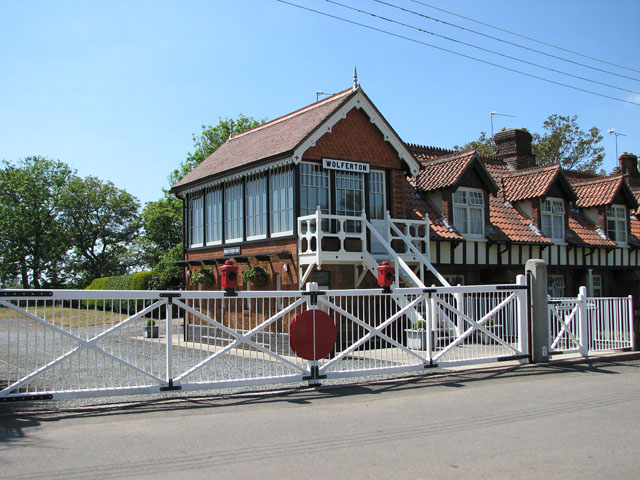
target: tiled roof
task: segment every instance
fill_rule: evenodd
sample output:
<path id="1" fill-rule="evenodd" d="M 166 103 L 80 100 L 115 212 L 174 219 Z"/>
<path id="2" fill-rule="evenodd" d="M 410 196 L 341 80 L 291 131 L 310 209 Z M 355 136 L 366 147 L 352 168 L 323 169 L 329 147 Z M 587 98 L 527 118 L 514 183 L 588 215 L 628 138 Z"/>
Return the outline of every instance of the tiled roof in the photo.
<path id="1" fill-rule="evenodd" d="M 424 164 L 426 161 L 436 159 L 444 156 L 448 156 L 457 153 L 453 150 L 436 147 L 428 146 L 417 145 L 408 143 L 407 146 L 409 149 L 420 162 Z"/>
<path id="2" fill-rule="evenodd" d="M 587 180 L 574 182 L 573 187 L 578 195 L 577 206 L 585 208 L 611 204 L 616 200 L 616 196 L 620 195 L 625 199 L 625 203 L 632 210 L 638 208 L 638 195 L 632 191 L 624 179 L 624 175 L 614 175 L 606 177 L 598 177 Z"/>
<path id="3" fill-rule="evenodd" d="M 472 161 L 475 155 L 475 151 L 469 151 L 465 152 L 457 153 L 435 160 L 427 161 L 413 153 L 423 165 L 417 180 L 416 185 L 419 190 L 430 191 L 452 187 L 457 183 Z"/>
<path id="4" fill-rule="evenodd" d="M 408 176 L 406 184 L 406 193 L 405 197 L 407 218 L 414 219 L 424 219 L 425 211 L 429 218 L 430 238 L 436 240 L 440 239 L 453 240 L 461 240 L 464 238 L 454 230 L 451 226 L 447 225 L 440 213 L 438 212 L 426 201 L 422 197 L 413 186 L 413 180 Z"/>
<path id="5" fill-rule="evenodd" d="M 612 247 L 616 247 L 616 242 L 608 239 L 604 233 L 581 213 L 577 210 L 571 209 L 568 213 L 568 222 L 569 226 L 566 235 L 567 242 L 573 245 L 582 246 L 591 246 Z"/>
<path id="6" fill-rule="evenodd" d="M 511 242 L 518 243 L 549 244 L 551 241 L 534 230 L 531 226 L 531 221 L 524 216 L 512 205 L 499 197 L 490 197 L 490 219 L 491 223 L 497 231 L 496 238 L 491 238 L 496 241 L 507 240 Z"/>
<path id="7" fill-rule="evenodd" d="M 175 189 L 193 182 L 267 158 L 271 158 L 291 151 L 319 126 L 328 117 L 354 94 L 357 90 L 348 89 L 297 111 L 259 126 L 255 128 L 233 136 L 199 165 L 176 184 Z"/>
<path id="8" fill-rule="evenodd" d="M 545 196 L 551 186 L 561 172 L 561 168 L 559 164 L 553 164 L 548 166 L 532 168 L 509 173 L 503 176 L 502 181 L 505 199 L 510 202 L 518 201 Z"/>
<path id="9" fill-rule="evenodd" d="M 578 197 L 576 206 L 585 208 L 603 205 L 607 205 L 612 203 L 616 194 L 621 187 L 624 180 L 622 175 L 611 177 L 599 177 L 587 180 L 573 181 L 572 185 Z"/>

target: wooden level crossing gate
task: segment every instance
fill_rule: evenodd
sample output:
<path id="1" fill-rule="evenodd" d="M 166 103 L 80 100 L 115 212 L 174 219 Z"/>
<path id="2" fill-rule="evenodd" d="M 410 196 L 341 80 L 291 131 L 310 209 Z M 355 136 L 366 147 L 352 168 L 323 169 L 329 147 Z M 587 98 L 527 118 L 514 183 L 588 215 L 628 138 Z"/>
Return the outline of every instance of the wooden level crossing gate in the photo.
<path id="1" fill-rule="evenodd" d="M 0 290 L 0 401 L 136 394 L 274 384 L 318 384 L 331 379 L 402 372 L 515 359 L 523 363 L 528 360 L 527 291 L 522 275 L 514 285 L 471 286 L 394 289 L 390 294 L 377 290 L 342 290 L 318 291 L 316 283 L 307 291 L 238 291 L 233 297 L 221 291 L 152 291 Z M 291 348 L 290 329 L 293 320 L 306 310 L 326 312 L 334 322 L 336 334 L 335 349 L 326 357 L 316 360 L 304 360 Z"/>

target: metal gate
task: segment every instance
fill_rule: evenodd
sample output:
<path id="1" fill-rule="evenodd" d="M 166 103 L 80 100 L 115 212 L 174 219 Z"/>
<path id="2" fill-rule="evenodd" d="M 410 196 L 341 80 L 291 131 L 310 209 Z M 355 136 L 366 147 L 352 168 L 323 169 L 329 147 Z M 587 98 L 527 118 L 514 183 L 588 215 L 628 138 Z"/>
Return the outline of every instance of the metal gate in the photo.
<path id="1" fill-rule="evenodd" d="M 235 297 L 212 291 L 0 291 L 0 400 L 39 399 L 148 393 L 176 390 L 192 390 L 269 384 L 302 383 L 317 384 L 325 379 L 421 370 L 428 368 L 516 359 L 524 362 L 527 358 L 526 287 L 522 275 L 516 285 L 398 289 L 386 294 L 378 290 L 319 291 L 314 283 L 309 291 L 276 291 L 236 292 Z M 327 357 L 312 362 L 299 358 L 291 347 L 289 333 L 292 320 L 304 310 L 321 309 L 330 315 L 338 331 L 334 349 Z"/>
<path id="2" fill-rule="evenodd" d="M 633 306 L 632 297 L 588 297 L 586 287 L 581 287 L 579 295 L 575 298 L 548 299 L 550 348 L 550 354 L 579 353 L 586 357 L 591 352 L 609 350 L 624 350 L 633 348 Z"/>

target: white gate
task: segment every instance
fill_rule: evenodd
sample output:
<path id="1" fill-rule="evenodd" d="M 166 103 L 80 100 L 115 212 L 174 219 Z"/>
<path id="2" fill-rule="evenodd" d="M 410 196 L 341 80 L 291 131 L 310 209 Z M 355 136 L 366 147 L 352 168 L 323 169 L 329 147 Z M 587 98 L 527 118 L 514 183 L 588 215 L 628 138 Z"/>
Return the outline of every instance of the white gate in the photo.
<path id="1" fill-rule="evenodd" d="M 201 291 L 0 291 L 0 400 L 77 397 L 217 388 L 275 383 L 306 382 L 317 384 L 324 378 L 346 377 L 514 359 L 524 362 L 527 358 L 526 289 L 523 276 L 516 285 L 398 289 L 387 295 L 378 290 L 237 292 L 237 296 L 226 296 L 225 292 Z M 338 333 L 335 349 L 330 355 L 317 361 L 306 361 L 295 354 L 289 342 L 289 328 L 295 316 L 308 309 L 323 309 L 333 319 Z"/>
<path id="2" fill-rule="evenodd" d="M 550 354 L 579 353 L 586 357 L 590 352 L 608 350 L 624 350 L 633 348 L 633 304 L 632 297 L 586 297 L 586 287 L 581 287 L 577 298 L 566 298 L 558 299 L 548 298 L 549 320 Z"/>

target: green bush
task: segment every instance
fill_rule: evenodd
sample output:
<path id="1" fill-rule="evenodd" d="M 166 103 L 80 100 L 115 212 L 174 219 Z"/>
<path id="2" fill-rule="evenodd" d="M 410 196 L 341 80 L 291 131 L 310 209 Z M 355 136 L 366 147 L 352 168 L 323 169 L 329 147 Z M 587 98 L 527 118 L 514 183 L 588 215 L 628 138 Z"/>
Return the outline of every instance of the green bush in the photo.
<path id="1" fill-rule="evenodd" d="M 108 290 L 129 290 L 130 288 L 131 279 L 132 275 L 124 275 L 120 276 L 108 277 L 106 288 Z"/>
<path id="2" fill-rule="evenodd" d="M 97 278 L 92 281 L 86 288 L 88 290 L 106 290 L 107 288 L 107 284 L 109 277 L 103 277 L 101 278 Z"/>
<path id="3" fill-rule="evenodd" d="M 154 272 L 148 271 L 143 271 L 135 273 L 131 276 L 130 285 L 130 290 L 148 290 L 151 281 L 155 274 Z"/>

